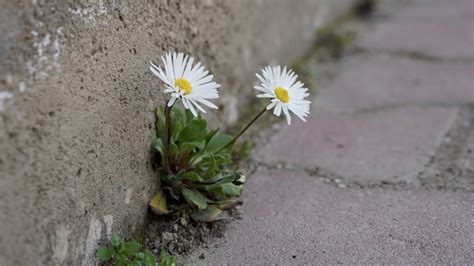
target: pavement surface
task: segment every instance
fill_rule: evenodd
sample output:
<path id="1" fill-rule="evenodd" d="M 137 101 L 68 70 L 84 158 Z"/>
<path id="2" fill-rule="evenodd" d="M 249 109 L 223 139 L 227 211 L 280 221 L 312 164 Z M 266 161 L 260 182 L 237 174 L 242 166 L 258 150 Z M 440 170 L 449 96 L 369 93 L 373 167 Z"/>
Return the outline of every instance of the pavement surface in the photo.
<path id="1" fill-rule="evenodd" d="M 307 123 L 298 123 L 281 129 L 256 156 L 260 166 L 247 182 L 241 219 L 232 223 L 223 238 L 183 259 L 186 264 L 210 265 L 367 264 L 474 264 L 474 2 L 470 0 L 415 0 L 398 9 L 382 14 L 357 41 L 358 52 L 344 57 L 341 62 L 341 71 L 328 87 L 322 88 L 314 100 L 312 113 Z"/>

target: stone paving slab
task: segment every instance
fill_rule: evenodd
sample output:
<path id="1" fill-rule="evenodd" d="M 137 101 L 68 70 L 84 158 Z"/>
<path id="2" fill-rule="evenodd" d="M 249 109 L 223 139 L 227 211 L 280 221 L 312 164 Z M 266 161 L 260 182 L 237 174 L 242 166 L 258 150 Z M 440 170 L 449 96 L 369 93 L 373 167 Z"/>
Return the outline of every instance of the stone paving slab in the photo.
<path id="1" fill-rule="evenodd" d="M 329 88 L 321 90 L 314 105 L 328 110 L 349 111 L 393 105 L 414 104 L 463 104 L 474 103 L 474 82 L 473 78 L 474 64 L 442 63 L 425 62 L 407 58 L 384 55 L 378 55 L 367 57 L 354 57 L 344 63 L 343 71 Z"/>
<path id="2" fill-rule="evenodd" d="M 269 145 L 261 152 L 260 160 L 272 163 L 284 163 L 291 164 L 312 169 L 321 168 L 324 172 L 328 172 L 348 181 L 386 181 L 397 182 L 404 181 L 409 183 L 415 180 L 417 175 L 429 161 L 445 133 L 457 116 L 457 108 L 435 107 L 412 107 L 400 107 L 358 114 L 339 114 L 323 112 L 319 110 L 315 110 L 306 123 L 297 123 L 285 128 L 270 140 L 273 145 Z"/>
<path id="3" fill-rule="evenodd" d="M 372 33 L 366 38 L 362 42 L 364 46 L 396 50 L 418 51 L 427 54 L 447 58 L 461 58 L 465 57 L 474 58 L 474 16 L 472 15 L 474 7 L 474 1 L 459 0 L 454 1 L 444 1 L 444 4 L 439 1 L 419 1 L 414 5 L 410 5 L 402 9 L 399 16 L 395 16 L 394 19 L 377 25 Z M 447 5 L 451 5 L 446 12 L 445 10 Z"/>
<path id="4" fill-rule="evenodd" d="M 321 182 L 315 177 L 309 176 L 301 172 L 273 171 L 262 171 L 253 175 L 246 186 L 242 220 L 234 222 L 227 231 L 224 237 L 209 249 L 198 250 L 185 260 L 185 264 L 202 265 L 286 265 L 331 264 L 470 264 L 474 259 L 474 195 L 469 193 L 378 190 L 339 189 Z"/>

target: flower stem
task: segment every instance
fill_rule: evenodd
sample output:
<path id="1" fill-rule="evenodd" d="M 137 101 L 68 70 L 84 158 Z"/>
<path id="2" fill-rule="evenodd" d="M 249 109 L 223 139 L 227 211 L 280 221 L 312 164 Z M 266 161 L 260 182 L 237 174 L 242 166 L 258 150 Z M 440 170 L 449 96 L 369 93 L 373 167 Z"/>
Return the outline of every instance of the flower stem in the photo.
<path id="1" fill-rule="evenodd" d="M 171 173 L 169 162 L 169 127 L 170 113 L 172 106 L 169 106 L 167 104 L 164 111 L 165 115 L 164 135 L 164 163 L 166 168 L 169 173 Z"/>
<path id="2" fill-rule="evenodd" d="M 230 141 L 224 146 L 217 151 L 216 154 L 220 153 L 223 149 L 224 150 L 234 143 L 235 143 L 238 138 L 256 121 L 265 113 L 266 109 L 266 107 L 264 107 L 246 126 L 240 130 L 240 132 Z"/>

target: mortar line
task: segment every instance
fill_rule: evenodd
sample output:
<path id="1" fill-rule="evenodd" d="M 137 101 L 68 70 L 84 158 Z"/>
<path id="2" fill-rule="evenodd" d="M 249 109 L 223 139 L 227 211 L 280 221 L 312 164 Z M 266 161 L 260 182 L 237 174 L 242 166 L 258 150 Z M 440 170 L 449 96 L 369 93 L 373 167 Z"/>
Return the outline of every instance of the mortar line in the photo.
<path id="1" fill-rule="evenodd" d="M 450 58 L 438 56 L 419 51 L 414 50 L 398 49 L 392 49 L 372 47 L 354 46 L 352 52 L 351 50 L 351 55 L 365 54 L 368 55 L 377 55 L 384 54 L 395 57 L 407 58 L 412 60 L 424 62 L 437 63 L 454 63 L 470 65 L 474 65 L 474 57 L 456 57 Z"/>
<path id="2" fill-rule="evenodd" d="M 374 113 L 381 112 L 392 109 L 408 107 L 433 108 L 431 107 L 459 108 L 470 108 L 474 107 L 474 102 L 470 103 L 471 102 L 445 102 L 429 101 L 424 102 L 406 102 L 390 104 L 370 107 L 364 108 L 360 108 L 353 111 L 339 112 L 342 114 L 361 115 L 369 113 Z"/>
<path id="3" fill-rule="evenodd" d="M 379 189 L 412 191 L 421 189 L 418 187 L 405 181 L 394 182 L 389 180 L 380 180 L 352 181 L 347 178 L 326 170 L 322 170 L 322 168 L 318 166 L 311 167 L 307 167 L 295 164 L 290 164 L 278 162 L 267 163 L 267 162 L 253 160 L 254 166 L 250 174 L 252 176 L 260 170 L 259 167 L 263 168 L 267 171 L 284 171 L 294 173 L 303 173 L 309 176 L 319 178 L 322 183 L 342 189 L 348 188 L 349 189 Z"/>
<path id="4" fill-rule="evenodd" d="M 421 186 L 437 185 L 437 190 L 456 191 L 460 190 L 465 191 L 472 192 L 472 190 L 449 186 L 449 182 L 445 183 L 437 184 L 436 181 L 437 174 L 441 176 L 441 180 L 445 181 L 449 181 L 449 175 L 451 174 L 457 178 L 464 178 L 471 174 L 474 174 L 470 169 L 463 169 L 468 173 L 465 175 L 461 166 L 460 168 L 456 163 L 462 153 L 462 147 L 467 143 L 470 133 L 474 131 L 474 103 L 461 108 L 457 118 L 453 124 L 444 135 L 443 138 L 449 138 L 449 141 L 442 142 L 436 149 L 428 162 L 424 167 L 424 171 L 418 174 L 417 178 Z M 452 173 L 455 169 L 457 173 Z M 466 120 L 468 124 L 464 124 Z M 445 185 L 441 187 L 440 185 Z"/>

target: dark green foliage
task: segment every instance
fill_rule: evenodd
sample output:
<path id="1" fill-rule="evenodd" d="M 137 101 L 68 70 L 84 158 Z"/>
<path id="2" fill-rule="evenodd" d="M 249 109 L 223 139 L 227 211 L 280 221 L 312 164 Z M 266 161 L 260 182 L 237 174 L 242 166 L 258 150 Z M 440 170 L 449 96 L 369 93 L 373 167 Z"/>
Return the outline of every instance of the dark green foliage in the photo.
<path id="1" fill-rule="evenodd" d="M 152 145 L 157 154 L 155 163 L 159 169 L 163 188 L 162 191 L 171 191 L 170 195 L 178 195 L 178 202 L 186 202 L 194 212 L 191 216 L 196 221 L 212 221 L 216 213 L 215 209 L 221 209 L 231 205 L 222 202 L 239 196 L 242 190 L 242 184 L 233 184 L 242 175 L 231 170 L 229 166 L 232 161 L 233 144 L 224 147 L 233 140 L 232 136 L 222 133 L 217 130 L 209 130 L 206 121 L 200 117 L 194 117 L 190 111 L 184 111 L 175 105 L 170 111 L 169 132 L 169 146 L 168 165 L 165 165 L 165 151 L 164 142 L 165 118 L 164 111 L 157 110 L 157 136 Z M 166 210 L 162 210 L 154 213 L 164 214 Z"/>
<path id="2" fill-rule="evenodd" d="M 165 246 L 162 246 L 160 255 L 161 257 L 161 266 L 176 266 L 176 257 L 174 256 L 169 256 L 169 255 L 166 251 L 164 247 Z"/>
<path id="3" fill-rule="evenodd" d="M 119 237 L 115 234 L 113 234 L 110 239 L 111 247 L 99 247 L 96 252 L 96 256 L 103 262 L 112 262 L 116 265 L 121 266 L 156 266 L 156 259 L 153 253 L 148 250 L 144 249 L 141 244 L 134 240 L 130 241 L 125 241 Z"/>

